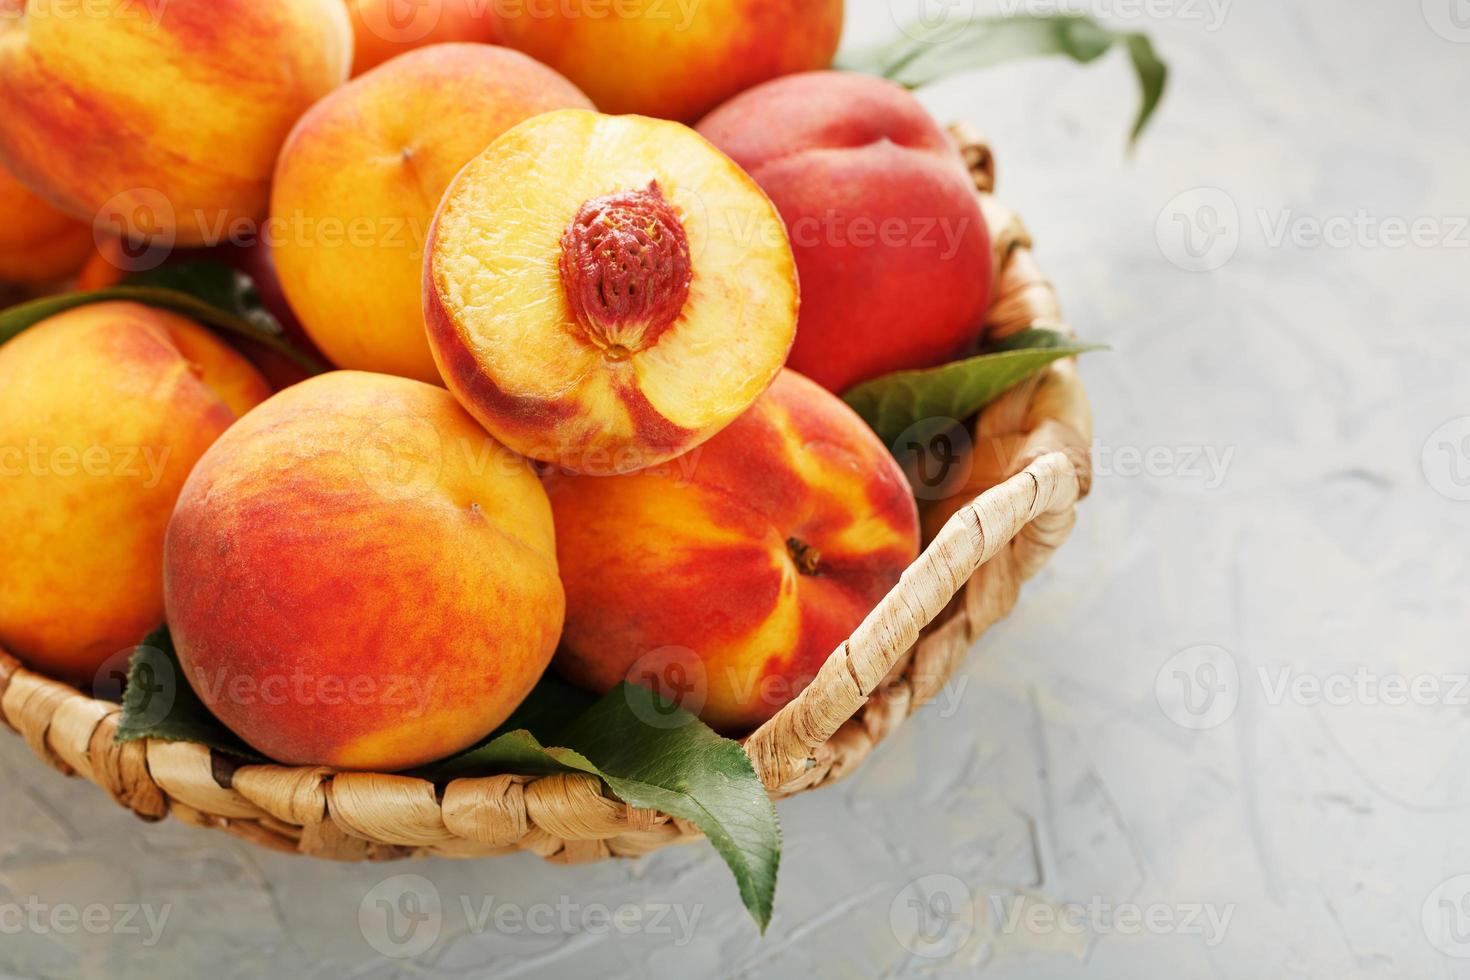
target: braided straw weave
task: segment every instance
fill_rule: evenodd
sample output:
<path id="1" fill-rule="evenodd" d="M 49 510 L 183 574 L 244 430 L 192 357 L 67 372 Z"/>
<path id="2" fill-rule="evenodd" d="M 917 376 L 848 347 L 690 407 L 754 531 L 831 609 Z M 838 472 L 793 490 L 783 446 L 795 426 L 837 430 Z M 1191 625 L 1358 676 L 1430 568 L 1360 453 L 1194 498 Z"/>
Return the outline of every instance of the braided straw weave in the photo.
<path id="1" fill-rule="evenodd" d="M 700 836 L 696 828 L 677 818 L 629 806 L 609 796 L 596 778 L 584 774 L 454 779 L 442 788 L 420 778 L 241 763 L 197 744 L 158 741 L 115 742 L 121 708 L 23 668 L 0 650 L 0 717 L 20 734 L 38 757 L 65 773 L 86 778 L 146 821 L 172 816 L 280 850 L 339 860 L 378 860 L 426 854 L 468 858 L 525 850 L 562 864 L 641 854 Z M 828 659 L 811 685 L 749 738 L 744 746 L 770 794 L 777 798 L 814 788 L 851 772 L 905 717 L 941 689 L 980 634 L 1011 611 L 1023 582 L 1035 574 L 1067 537 L 1090 478 L 1091 421 L 1086 396 L 1071 361 L 1061 361 L 991 404 L 973 423 L 969 479 L 953 499 L 925 505 L 927 548 L 894 589 Z M 1053 291 L 1034 263 L 1027 234 L 1015 215 L 993 200 L 994 169 L 988 148 L 964 129 L 954 132 L 977 185 L 994 240 L 997 290 L 985 329 L 995 339 L 1039 323 L 1062 324 Z"/>

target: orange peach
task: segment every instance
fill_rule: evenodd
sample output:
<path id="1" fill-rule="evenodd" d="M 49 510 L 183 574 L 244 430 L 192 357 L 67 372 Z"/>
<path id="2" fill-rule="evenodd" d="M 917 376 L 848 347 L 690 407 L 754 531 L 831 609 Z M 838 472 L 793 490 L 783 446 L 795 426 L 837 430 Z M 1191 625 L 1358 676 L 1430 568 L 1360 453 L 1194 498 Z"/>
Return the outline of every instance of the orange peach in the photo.
<path id="1" fill-rule="evenodd" d="M 332 93 L 303 117 L 288 140 L 277 165 L 269 238 L 279 278 L 291 305 L 315 342 L 337 366 L 399 375 L 433 383 L 441 383 L 425 333 L 422 290 L 424 240 L 438 204 L 455 173 L 514 124 L 551 109 L 591 107 L 585 96 L 561 76 L 516 51 L 484 45 L 436 45 L 400 56 Z"/>
<path id="2" fill-rule="evenodd" d="M 37 197 L 4 169 L 0 167 L 0 282 L 39 284 L 53 282 L 70 276 L 82 267 L 93 245 L 92 228 L 58 211 Z"/>
<path id="3" fill-rule="evenodd" d="M 206 260 L 214 250 L 206 248 L 176 249 L 169 247 L 153 250 L 143 243 L 134 243 L 110 234 L 96 234 L 94 248 L 78 272 L 75 287 L 81 291 L 92 291 L 110 288 L 122 284 L 130 274 L 150 271 L 164 264 Z"/>
<path id="4" fill-rule="evenodd" d="M 0 0 L 0 162 L 56 207 L 107 231 L 170 245 L 196 245 L 221 241 L 234 223 L 263 218 L 272 168 L 280 147 L 296 118 L 312 103 L 346 80 L 351 54 L 351 29 L 341 0 L 169 0 L 163 3 L 105 0 L 86 3 L 28 3 L 24 0 Z"/>
<path id="5" fill-rule="evenodd" d="M 778 214 L 747 175 L 690 129 L 669 121 L 568 110 L 541 115 L 510 130 L 461 171 L 444 198 L 430 236 L 424 290 L 430 345 L 447 386 L 490 432 L 520 454 L 585 472 L 629 472 L 681 455 L 713 435 L 743 412 L 775 378 L 790 349 L 799 305 L 792 253 Z"/>
<path id="6" fill-rule="evenodd" d="M 819 71 L 777 80 L 736 97 L 700 122 L 699 131 L 743 166 L 772 198 L 786 222 L 798 262 L 803 292 L 803 309 L 790 365 L 837 393 L 865 380 L 893 371 L 931 367 L 958 357 L 977 337 L 990 300 L 992 275 L 989 235 L 974 186 L 952 142 L 914 97 L 895 84 L 868 76 Z"/>
<path id="7" fill-rule="evenodd" d="M 619 0 L 559 0 L 555 4 L 531 0 L 502 4 L 500 31 L 503 41 L 554 67 L 578 84 L 607 113 L 638 113 L 689 122 L 748 87 L 786 74 L 829 67 L 836 52 L 843 28 L 844 0 Z"/>
<path id="8" fill-rule="evenodd" d="M 197 694 L 220 720 L 254 748 L 278 762 L 390 771 L 424 764 L 470 746 L 497 727 L 526 696 L 549 664 L 563 622 L 564 598 L 556 567 L 553 523 L 546 496 L 529 464 L 490 439 L 443 389 L 412 380 L 357 372 L 335 372 L 310 379 L 275 396 L 236 424 L 202 459 L 185 486 L 168 529 L 164 575 L 167 615 L 184 672 Z"/>
<path id="9" fill-rule="evenodd" d="M 496 20 L 493 0 L 349 0 L 345 0 L 351 20 L 354 38 L 353 76 L 359 75 L 398 55 L 418 48 L 440 43 L 469 42 L 491 43 L 496 39 Z"/>
<path id="10" fill-rule="evenodd" d="M 918 514 L 903 473 L 871 430 L 841 401 L 795 372 L 786 371 L 746 414 L 691 455 L 640 473 L 603 478 L 550 473 L 546 482 L 556 520 L 558 554 L 568 601 L 567 625 L 557 668 L 571 681 L 604 692 L 625 679 L 644 684 L 653 679 L 718 730 L 741 733 L 761 724 L 804 688 L 825 660 L 893 586 L 918 553 Z"/>
<path id="11" fill-rule="evenodd" d="M 135 645 L 163 621 L 162 561 L 165 529 L 177 497 L 194 463 L 234 420 L 269 395 L 269 389 L 248 363 L 199 325 L 178 315 L 131 303 L 115 302 L 81 306 L 32 326 L 0 348 L 0 515 L 4 521 L 0 562 L 0 644 L 43 672 L 78 682 L 89 681 L 108 658 Z"/>

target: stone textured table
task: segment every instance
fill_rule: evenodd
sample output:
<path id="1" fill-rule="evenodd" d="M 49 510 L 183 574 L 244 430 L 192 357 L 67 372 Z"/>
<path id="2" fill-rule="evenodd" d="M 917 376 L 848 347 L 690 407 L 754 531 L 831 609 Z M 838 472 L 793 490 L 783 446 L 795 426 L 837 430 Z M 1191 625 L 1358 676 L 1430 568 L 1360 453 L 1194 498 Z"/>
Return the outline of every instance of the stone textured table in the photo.
<path id="1" fill-rule="evenodd" d="M 132 820 L 89 785 L 56 777 L 7 734 L 0 742 L 0 974 L 21 977 L 718 977 L 990 976 L 999 978 L 1280 977 L 1470 977 L 1470 698 L 1466 638 L 1470 633 L 1470 117 L 1470 9 L 1463 0 L 1093 0 L 1089 10 L 1117 27 L 1150 31 L 1175 69 L 1164 109 L 1130 160 L 1124 142 L 1137 94 L 1118 53 L 1088 67 L 1033 61 L 953 80 L 923 93 L 940 118 L 973 120 L 992 140 L 1000 162 L 999 194 L 1025 216 L 1077 330 L 1114 348 L 1083 361 L 1098 416 L 1098 478 L 1073 540 L 1028 591 L 1014 616 L 984 639 L 955 683 L 845 784 L 781 804 L 786 844 L 775 922 L 761 940 L 710 848 L 678 848 L 638 862 L 558 869 L 533 858 L 344 867 L 258 851 L 221 834 Z M 378 905 L 432 885 L 442 910 L 416 932 L 383 930 Z M 849 41 L 881 39 L 896 31 L 886 0 L 854 0 Z"/>

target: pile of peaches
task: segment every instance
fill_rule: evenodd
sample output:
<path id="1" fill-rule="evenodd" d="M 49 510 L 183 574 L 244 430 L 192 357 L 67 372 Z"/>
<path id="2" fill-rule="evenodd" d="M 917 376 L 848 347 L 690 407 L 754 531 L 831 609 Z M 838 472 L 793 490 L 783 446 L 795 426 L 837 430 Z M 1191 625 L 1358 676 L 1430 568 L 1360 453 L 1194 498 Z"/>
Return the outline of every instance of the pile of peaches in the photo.
<path id="1" fill-rule="evenodd" d="M 951 141 L 905 89 L 872 77 L 829 71 L 844 20 L 841 0 L 465 0 L 403 6 L 387 0 L 0 0 L 0 277 L 33 295 L 116 286 L 146 267 L 209 259 L 245 270 L 289 337 L 334 368 L 311 376 L 162 307 L 115 298 L 82 303 L 25 328 L 0 347 L 0 647 L 38 671 L 85 686 L 166 620 L 188 682 L 216 717 L 258 752 L 283 763 L 395 771 L 452 755 L 496 730 L 548 670 L 598 693 L 670 659 L 699 667 L 698 715 L 722 733 L 750 732 L 795 696 L 919 554 L 915 497 L 888 448 L 838 396 L 853 385 L 890 372 L 941 365 L 974 346 L 990 296 L 992 256 L 978 198 Z"/>

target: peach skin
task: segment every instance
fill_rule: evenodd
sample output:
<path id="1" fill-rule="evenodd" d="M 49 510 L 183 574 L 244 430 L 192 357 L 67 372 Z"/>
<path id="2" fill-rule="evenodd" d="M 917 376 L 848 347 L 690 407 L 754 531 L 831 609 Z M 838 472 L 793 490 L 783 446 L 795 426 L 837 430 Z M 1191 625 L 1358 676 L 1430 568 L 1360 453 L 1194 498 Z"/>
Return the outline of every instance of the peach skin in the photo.
<path id="1" fill-rule="evenodd" d="M 629 472 L 678 456 L 712 436 L 746 409 L 777 375 L 791 347 L 799 301 L 794 262 L 779 215 L 746 174 L 686 126 L 642 117 L 569 110 L 539 115 L 507 132 L 454 178 L 431 231 L 423 288 L 430 346 L 447 386 L 490 432 L 520 454 L 582 472 Z"/>
<path id="2" fill-rule="evenodd" d="M 698 130 L 749 172 L 774 201 L 786 223 L 797 258 L 803 292 L 803 309 L 790 366 L 838 393 L 872 377 L 900 370 L 931 367 L 959 357 L 977 338 L 990 299 L 993 274 L 989 235 L 973 183 L 951 141 L 914 97 L 896 84 L 872 77 L 834 72 L 815 72 L 776 80 L 740 95 L 702 120 Z"/>
<path id="3" fill-rule="evenodd" d="M 556 666 L 572 682 L 603 693 L 622 681 L 668 683 L 687 708 L 721 731 L 743 733 L 763 723 L 808 684 L 827 657 L 892 587 L 918 554 L 918 514 L 903 473 L 872 432 L 844 403 L 797 373 L 787 370 L 741 419 L 686 457 L 637 474 L 591 478 L 554 471 L 545 479 L 556 520 L 558 553 L 568 601 L 565 636 Z"/>
<path id="4" fill-rule="evenodd" d="M 560 0 L 555 4 L 518 4 L 505 7 L 499 30 L 503 41 L 552 66 L 581 87 L 605 113 L 635 113 L 690 122 L 723 101 L 752 86 L 782 75 L 830 67 L 843 31 L 844 0 L 624 0 L 610 7 L 606 0 Z"/>
<path id="5" fill-rule="evenodd" d="M 197 694 L 221 721 L 255 749 L 280 763 L 389 771 L 425 764 L 471 746 L 503 722 L 546 670 L 561 631 L 564 609 L 549 502 L 529 464 L 490 439 L 443 389 L 412 380 L 357 372 L 334 372 L 308 380 L 275 396 L 236 424 L 202 459 L 185 486 L 168 530 L 164 576 L 166 611 L 184 672 Z"/>
<path id="6" fill-rule="evenodd" d="M 93 247 L 93 234 L 90 226 L 58 211 L 37 197 L 4 169 L 0 167 L 0 282 L 32 285 L 50 283 L 69 277 L 82 267 Z"/>
<path id="7" fill-rule="evenodd" d="M 178 494 L 196 460 L 240 416 L 269 395 L 269 388 L 248 363 L 199 325 L 174 314 L 131 303 L 109 302 L 80 307 L 44 320 L 0 347 L 0 514 L 5 518 L 0 534 L 0 644 L 42 672 L 80 683 L 90 682 L 105 660 L 136 645 L 163 621 L 162 559 L 165 529 Z"/>
<path id="8" fill-rule="evenodd" d="M 415 2 L 411 0 L 345 0 L 351 20 L 354 40 L 352 75 L 359 75 L 396 56 L 415 49 L 441 43 L 466 42 L 491 43 L 495 41 L 497 20 L 492 0 L 443 0 L 439 2 Z"/>
<path id="9" fill-rule="evenodd" d="M 162 3 L 104 0 L 82 3 L 0 1 L 0 116 L 0 162 L 52 205 L 107 232 L 168 247 L 218 243 L 239 221 L 256 222 L 265 215 L 270 174 L 280 147 L 295 120 L 306 108 L 346 79 L 351 57 L 351 29 L 341 0 L 172 0 Z"/>
<path id="10" fill-rule="evenodd" d="M 425 333 L 422 288 L 424 242 L 437 205 L 456 173 L 502 133 L 528 118 L 556 108 L 590 108 L 591 104 L 568 80 L 516 51 L 484 45 L 436 45 L 397 57 L 327 96 L 303 117 L 289 138 L 278 162 L 272 197 L 271 248 L 280 282 L 293 309 L 316 344 L 340 367 L 394 374 L 436 384 L 441 382 Z"/>

